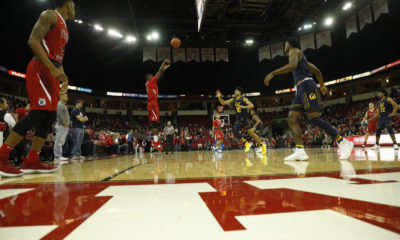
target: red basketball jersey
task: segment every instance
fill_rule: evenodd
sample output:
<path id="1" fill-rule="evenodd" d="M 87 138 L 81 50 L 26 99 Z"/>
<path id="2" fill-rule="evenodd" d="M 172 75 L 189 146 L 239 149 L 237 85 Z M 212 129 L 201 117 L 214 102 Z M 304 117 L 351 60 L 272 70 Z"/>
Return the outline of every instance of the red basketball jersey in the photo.
<path id="1" fill-rule="evenodd" d="M 69 39 L 69 34 L 67 26 L 64 19 L 62 17 L 56 10 L 55 12 L 57 16 L 57 22 L 50 31 L 48 31 L 41 43 L 47 54 L 48 58 L 62 64 L 63 59 L 65 54 L 65 48 Z"/>
<path id="2" fill-rule="evenodd" d="M 154 76 L 153 78 L 146 83 L 146 87 L 148 98 L 148 102 L 153 101 L 157 101 L 158 95 L 157 77 Z"/>
<path id="3" fill-rule="evenodd" d="M 372 110 L 374 111 L 368 110 L 368 120 L 370 120 L 378 113 L 377 110 L 377 109 Z M 377 120 L 377 119 L 373 121 L 374 122 L 378 121 Z"/>
<path id="4" fill-rule="evenodd" d="M 215 119 L 213 122 L 213 125 L 215 129 L 221 130 L 221 129 L 223 125 L 223 124 L 222 120 Z"/>

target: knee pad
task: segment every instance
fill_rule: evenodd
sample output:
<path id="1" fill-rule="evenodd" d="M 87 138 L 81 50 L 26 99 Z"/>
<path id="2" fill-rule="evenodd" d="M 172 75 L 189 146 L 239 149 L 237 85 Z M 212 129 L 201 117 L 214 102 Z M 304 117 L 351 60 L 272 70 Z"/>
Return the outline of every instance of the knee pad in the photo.
<path id="1" fill-rule="evenodd" d="M 42 111 L 44 116 L 42 120 L 37 127 L 34 136 L 46 139 L 48 134 L 50 131 L 52 127 L 52 125 L 55 121 L 57 116 L 55 111 Z"/>
<path id="2" fill-rule="evenodd" d="M 32 110 L 27 116 L 17 123 L 13 130 L 15 132 L 22 136 L 25 136 L 27 132 L 35 127 L 38 128 L 39 124 L 45 119 L 47 111 Z"/>

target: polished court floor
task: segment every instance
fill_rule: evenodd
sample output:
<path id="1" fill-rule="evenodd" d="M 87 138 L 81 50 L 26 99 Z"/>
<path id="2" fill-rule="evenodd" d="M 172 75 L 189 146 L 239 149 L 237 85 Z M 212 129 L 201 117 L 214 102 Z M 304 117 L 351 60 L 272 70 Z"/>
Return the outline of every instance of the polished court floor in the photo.
<path id="1" fill-rule="evenodd" d="M 291 153 L 290 149 L 269 150 L 266 156 L 238 151 L 227 151 L 222 154 L 210 152 L 180 152 L 168 155 L 159 153 L 143 154 L 106 159 L 75 162 L 62 165 L 60 171 L 54 174 L 26 175 L 20 178 L 0 178 L 0 239 L 193 239 L 386 239 L 400 239 L 400 163 L 397 152 L 389 147 L 376 151 L 355 148 L 351 157 L 345 161 L 338 160 L 337 149 L 307 149 L 310 161 L 284 162 L 283 158 Z"/>

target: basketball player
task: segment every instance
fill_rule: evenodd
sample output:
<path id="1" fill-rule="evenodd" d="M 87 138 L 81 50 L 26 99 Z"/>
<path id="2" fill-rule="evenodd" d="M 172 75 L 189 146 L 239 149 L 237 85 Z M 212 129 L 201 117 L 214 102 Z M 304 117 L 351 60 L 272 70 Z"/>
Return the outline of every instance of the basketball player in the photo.
<path id="1" fill-rule="evenodd" d="M 39 154 L 53 123 L 56 119 L 56 114 L 60 90 L 59 84 L 62 83 L 61 92 L 66 92 L 68 88 L 68 79 L 63 70 L 62 61 L 64 57 L 65 49 L 69 36 L 68 30 L 65 21 L 74 19 L 75 15 L 75 5 L 73 0 L 55 0 L 55 10 L 46 10 L 40 16 L 33 29 L 29 38 L 28 44 L 33 51 L 34 55 L 27 68 L 26 79 L 26 86 L 31 106 L 31 112 L 16 125 L 10 135 L 0 149 L 0 175 L 7 177 L 15 177 L 23 175 L 23 173 L 48 173 L 57 171 L 59 169 L 52 166 L 47 165 L 39 161 Z M 27 158 L 21 165 L 21 169 L 17 169 L 11 166 L 8 161 L 9 154 L 13 149 L 25 136 L 28 130 L 35 128 L 35 132 L 32 143 L 32 146 Z"/>
<path id="2" fill-rule="evenodd" d="M 354 144 L 342 138 L 334 128 L 328 123 L 320 118 L 320 111 L 322 108 L 320 92 L 321 91 L 324 95 L 328 92 L 324 82 L 322 74 L 318 68 L 311 63 L 307 62 L 305 55 L 301 52 L 299 40 L 296 38 L 290 38 L 285 45 L 285 51 L 289 58 L 289 64 L 286 65 L 274 71 L 267 75 L 264 82 L 266 86 L 268 86 L 273 77 L 279 75 L 292 72 L 295 88 L 297 89 L 295 97 L 292 101 L 288 119 L 289 126 L 296 146 L 294 153 L 284 159 L 285 161 L 302 160 L 308 160 L 309 158 L 304 149 L 303 143 L 301 139 L 301 131 L 299 123 L 299 119 L 304 111 L 305 111 L 309 122 L 321 128 L 337 141 L 341 154 L 340 159 L 347 159 L 351 154 Z M 320 86 L 320 91 L 319 90 L 317 85 L 313 79 L 313 73 L 319 81 Z"/>
<path id="3" fill-rule="evenodd" d="M 216 141 L 215 150 L 216 150 L 220 153 L 222 153 L 222 150 L 221 145 L 223 144 L 224 136 L 224 135 L 221 128 L 222 128 L 224 124 L 222 120 L 220 120 L 220 114 L 218 113 L 216 113 L 216 118 L 213 122 L 212 132 L 212 136 L 215 137 Z"/>
<path id="4" fill-rule="evenodd" d="M 232 103 L 234 104 L 235 108 L 236 119 L 234 127 L 234 132 L 238 139 L 245 144 L 245 152 L 249 151 L 251 146 L 249 142 L 244 138 L 240 132 L 242 127 L 246 127 L 249 135 L 254 139 L 259 146 L 262 146 L 262 154 L 264 155 L 266 152 L 266 146 L 261 142 L 260 138 L 252 129 L 248 127 L 248 119 L 250 118 L 248 110 L 253 109 L 254 105 L 245 97 L 243 96 L 244 92 L 243 88 L 237 87 L 234 94 L 235 97 L 225 101 L 221 97 L 221 93 L 218 89 L 216 92 L 220 104 L 224 105 L 228 105 Z"/>
<path id="5" fill-rule="evenodd" d="M 387 129 L 393 142 L 394 146 L 394 150 L 399 150 L 399 146 L 397 144 L 395 136 L 393 129 L 391 118 L 395 116 L 397 113 L 398 109 L 398 105 L 392 98 L 388 97 L 387 98 L 387 94 L 386 90 L 383 89 L 378 91 L 377 95 L 380 100 L 378 102 L 378 108 L 379 112 L 371 120 L 375 120 L 379 118 L 378 123 L 378 128 L 376 134 L 376 144 L 370 149 L 373 150 L 379 150 L 380 148 L 379 144 L 380 136 L 383 130 Z"/>
<path id="6" fill-rule="evenodd" d="M 148 109 L 150 127 L 152 128 L 152 132 L 153 138 L 152 147 L 156 149 L 161 152 L 162 148 L 158 140 L 158 127 L 160 121 L 159 118 L 158 94 L 158 84 L 157 86 L 158 81 L 162 76 L 165 71 L 171 66 L 171 61 L 167 59 L 163 61 L 163 62 L 156 75 L 150 74 L 145 75 L 146 83 L 146 87 L 148 98 L 147 111 Z"/>
<path id="7" fill-rule="evenodd" d="M 251 109 L 250 112 L 251 119 L 249 119 L 249 127 L 250 127 L 249 131 L 252 131 L 258 135 L 260 135 L 263 129 L 263 125 L 261 120 L 254 109 Z M 259 146 L 258 144 L 256 152 L 258 153 L 262 153 L 262 146 Z"/>
<path id="8" fill-rule="evenodd" d="M 379 113 L 372 102 L 370 103 L 369 104 L 369 108 L 366 113 L 364 117 L 361 122 L 362 123 L 366 122 L 368 119 L 368 127 L 364 142 L 362 146 L 363 148 L 366 146 L 368 139 L 369 135 L 372 134 L 376 133 L 377 129 L 377 119 L 371 120 Z"/>

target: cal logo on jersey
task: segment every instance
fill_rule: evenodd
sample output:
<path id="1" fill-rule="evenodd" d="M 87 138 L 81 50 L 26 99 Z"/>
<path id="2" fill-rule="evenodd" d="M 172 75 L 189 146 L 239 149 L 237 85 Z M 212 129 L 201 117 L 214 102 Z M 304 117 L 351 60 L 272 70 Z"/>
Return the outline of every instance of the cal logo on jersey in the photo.
<path id="1" fill-rule="evenodd" d="M 315 100 L 317 98 L 315 93 L 311 93 L 309 96 L 310 101 L 311 100 Z"/>

